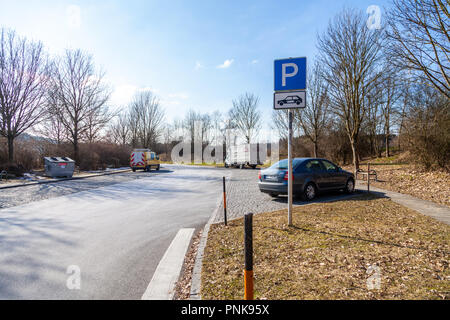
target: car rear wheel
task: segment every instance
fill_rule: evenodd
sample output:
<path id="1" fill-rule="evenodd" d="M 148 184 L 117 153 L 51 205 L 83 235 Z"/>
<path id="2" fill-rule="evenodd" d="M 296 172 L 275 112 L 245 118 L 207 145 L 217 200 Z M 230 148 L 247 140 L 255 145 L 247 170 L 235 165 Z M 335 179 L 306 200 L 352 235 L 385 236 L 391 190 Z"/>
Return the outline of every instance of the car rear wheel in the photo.
<path id="1" fill-rule="evenodd" d="M 269 193 L 270 196 L 274 198 L 276 198 L 280 195 L 277 193 Z"/>
<path id="2" fill-rule="evenodd" d="M 308 183 L 305 188 L 302 196 L 303 200 L 307 201 L 311 201 L 312 200 L 316 197 L 317 192 L 316 188 L 313 183 Z"/>
<path id="3" fill-rule="evenodd" d="M 346 182 L 345 192 L 349 194 L 353 193 L 354 191 L 355 186 L 354 184 L 354 180 L 352 179 L 348 179 L 347 184 Z"/>

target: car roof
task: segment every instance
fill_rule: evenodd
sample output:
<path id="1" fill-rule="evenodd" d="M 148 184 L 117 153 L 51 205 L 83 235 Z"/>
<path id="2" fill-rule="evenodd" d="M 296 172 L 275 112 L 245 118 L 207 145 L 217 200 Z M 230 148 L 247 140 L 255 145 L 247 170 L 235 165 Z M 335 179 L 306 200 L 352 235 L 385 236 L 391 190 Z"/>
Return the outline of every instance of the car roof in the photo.
<path id="1" fill-rule="evenodd" d="M 293 158 L 294 161 L 299 162 L 303 162 L 309 160 L 325 160 L 329 161 L 329 160 L 321 158 L 307 157 L 300 157 L 298 158 Z M 286 158 L 284 159 L 280 159 L 280 161 L 283 160 L 287 160 Z"/>
<path id="2" fill-rule="evenodd" d="M 297 157 L 292 159 L 298 161 L 315 160 L 321 160 L 332 161 L 324 158 L 307 157 Z M 280 159 L 279 161 L 286 160 L 288 159 L 286 158 L 282 158 L 284 159 Z"/>

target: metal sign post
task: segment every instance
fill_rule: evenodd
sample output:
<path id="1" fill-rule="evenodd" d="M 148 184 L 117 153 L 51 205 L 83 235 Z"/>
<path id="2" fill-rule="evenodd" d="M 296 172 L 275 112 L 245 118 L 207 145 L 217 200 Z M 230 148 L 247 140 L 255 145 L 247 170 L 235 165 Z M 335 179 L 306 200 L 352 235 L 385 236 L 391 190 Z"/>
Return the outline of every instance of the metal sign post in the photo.
<path id="1" fill-rule="evenodd" d="M 292 160 L 292 138 L 293 134 L 292 133 L 293 111 L 289 109 L 289 125 L 288 146 L 288 225 L 292 227 L 292 215 L 293 195 L 293 181 Z"/>
<path id="2" fill-rule="evenodd" d="M 274 109 L 288 109 L 289 122 L 288 126 L 289 130 L 288 139 L 288 225 L 293 226 L 292 218 L 293 196 L 293 182 L 292 145 L 293 132 L 292 128 L 293 120 L 293 109 L 306 108 L 306 70 L 307 60 L 304 56 L 303 58 L 292 58 L 275 60 L 274 65 Z"/>

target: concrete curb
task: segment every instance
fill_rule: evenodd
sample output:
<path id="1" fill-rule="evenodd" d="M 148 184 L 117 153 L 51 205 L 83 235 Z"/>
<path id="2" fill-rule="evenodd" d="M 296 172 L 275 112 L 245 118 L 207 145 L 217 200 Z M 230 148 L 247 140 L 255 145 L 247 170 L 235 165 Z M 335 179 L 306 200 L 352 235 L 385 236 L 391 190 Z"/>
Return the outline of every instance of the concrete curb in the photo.
<path id="1" fill-rule="evenodd" d="M 190 300 L 201 300 L 201 284 L 202 262 L 203 256 L 205 247 L 206 247 L 209 230 L 211 225 L 215 221 L 221 207 L 221 204 L 223 200 L 222 194 L 218 199 L 216 208 L 205 226 L 202 233 L 198 247 L 195 262 L 191 280 Z M 229 181 L 232 177 L 225 177 Z"/>
<path id="2" fill-rule="evenodd" d="M 173 300 L 175 286 L 183 266 L 184 259 L 189 247 L 193 235 L 195 230 L 194 228 L 183 228 L 178 231 L 158 265 L 146 290 L 141 299 L 144 300 Z"/>
<path id="3" fill-rule="evenodd" d="M 58 179 L 49 180 L 45 181 L 37 181 L 29 183 L 20 184 L 16 184 L 8 186 L 0 186 L 0 190 L 5 189 L 9 189 L 23 187 L 36 185 L 43 184 L 47 184 L 60 182 L 74 180 L 78 180 L 95 177 L 109 175 L 127 172 L 131 171 L 131 169 L 128 169 L 124 170 L 110 172 L 106 172 L 97 174 L 92 174 L 84 176 L 68 178 Z"/>

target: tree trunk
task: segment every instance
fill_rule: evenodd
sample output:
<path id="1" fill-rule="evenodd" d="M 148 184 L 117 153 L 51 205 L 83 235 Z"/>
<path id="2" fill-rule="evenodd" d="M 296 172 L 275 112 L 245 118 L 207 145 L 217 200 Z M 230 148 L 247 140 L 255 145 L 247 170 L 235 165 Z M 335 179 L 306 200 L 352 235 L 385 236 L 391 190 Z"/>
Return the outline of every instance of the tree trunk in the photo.
<path id="1" fill-rule="evenodd" d="M 318 143 L 316 140 L 314 143 L 314 157 L 317 158 L 318 156 Z"/>
<path id="2" fill-rule="evenodd" d="M 390 155 L 389 148 L 389 133 L 390 132 L 386 133 L 385 138 L 386 150 L 385 155 L 387 159 Z"/>
<path id="3" fill-rule="evenodd" d="M 357 169 L 359 169 L 359 161 L 358 152 L 356 144 L 357 144 L 356 141 L 350 141 L 352 150 L 353 162 L 355 177 Z"/>
<path id="4" fill-rule="evenodd" d="M 78 141 L 79 140 L 75 139 L 73 144 L 74 150 L 74 155 L 75 165 L 80 165 L 79 160 L 79 150 Z"/>
<path id="5" fill-rule="evenodd" d="M 386 117 L 385 130 L 385 146 L 386 150 L 385 155 L 387 159 L 390 155 L 389 145 L 390 131 L 390 118 L 388 113 Z"/>
<path id="6" fill-rule="evenodd" d="M 14 137 L 10 136 L 8 136 L 8 159 L 11 164 L 14 160 Z"/>

